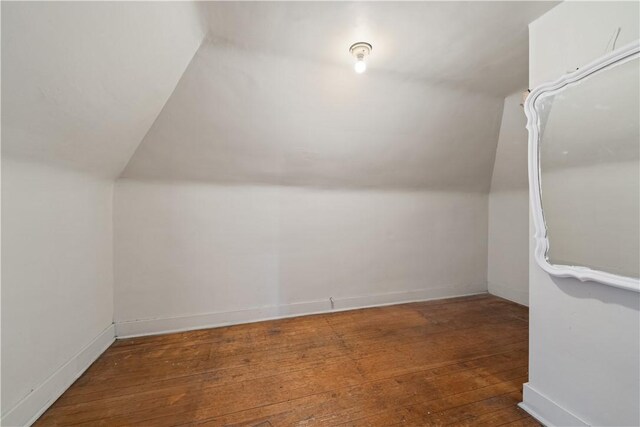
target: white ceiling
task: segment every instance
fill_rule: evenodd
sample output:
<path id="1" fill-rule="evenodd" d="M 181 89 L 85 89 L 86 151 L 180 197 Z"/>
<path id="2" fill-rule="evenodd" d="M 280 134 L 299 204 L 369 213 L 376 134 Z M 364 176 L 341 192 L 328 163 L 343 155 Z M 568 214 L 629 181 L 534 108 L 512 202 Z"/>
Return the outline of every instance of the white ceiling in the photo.
<path id="1" fill-rule="evenodd" d="M 536 2 L 407 3 L 403 2 L 219 2 L 209 3 L 171 2 L 2 2 L 2 153 L 115 178 L 129 161 L 122 176 L 141 179 L 196 180 L 218 183 L 233 183 L 360 187 L 455 188 L 486 191 L 489 185 L 503 96 L 527 84 L 527 24 L 555 4 Z M 348 46 L 361 39 L 374 44 L 366 75 L 354 75 Z M 206 31 L 209 39 L 198 50 Z"/>
<path id="2" fill-rule="evenodd" d="M 472 191 L 489 191 L 504 94 L 527 85 L 527 24 L 552 5 L 545 3 L 312 3 L 222 2 L 209 4 L 210 34 L 121 176 L 138 179 L 203 181 L 225 184 L 272 184 L 343 188 L 399 188 Z M 348 48 L 355 41 L 367 41 L 374 45 L 367 74 L 354 74 Z"/>
<path id="3" fill-rule="evenodd" d="M 373 45 L 373 53 L 369 60 L 372 70 L 396 74 L 403 78 L 423 79 L 432 82 L 449 82 L 479 91 L 505 96 L 527 84 L 528 68 L 528 24 L 558 3 L 541 1 L 393 2 L 208 2 L 210 30 L 213 37 L 245 49 L 346 66 L 353 63 L 347 49 L 353 42 L 366 41 Z"/>
<path id="4" fill-rule="evenodd" d="M 193 3 L 149 2 L 8 2 L 2 1 L 2 154 L 113 178 L 118 176 L 162 108 L 206 33 L 207 27 L 200 8 Z"/>
<path id="5" fill-rule="evenodd" d="M 125 170 L 122 177 L 161 180 L 191 180 L 231 184 L 273 184 L 329 187 L 458 188 L 487 191 L 494 157 L 503 99 L 445 87 L 400 79 L 373 72 L 358 76 L 350 66 L 332 65 L 249 51 L 208 42 L 201 47 L 167 103 Z"/>

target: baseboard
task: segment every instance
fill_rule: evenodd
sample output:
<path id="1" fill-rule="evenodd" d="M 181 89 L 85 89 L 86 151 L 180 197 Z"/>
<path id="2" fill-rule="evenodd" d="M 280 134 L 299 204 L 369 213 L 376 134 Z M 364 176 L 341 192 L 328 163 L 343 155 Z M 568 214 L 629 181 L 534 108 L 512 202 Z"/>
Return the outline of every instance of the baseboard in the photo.
<path id="1" fill-rule="evenodd" d="M 529 306 L 529 297 L 528 293 L 520 290 L 514 289 L 511 287 L 495 283 L 489 282 L 488 287 L 490 294 L 512 301 L 525 306 Z"/>
<path id="2" fill-rule="evenodd" d="M 353 297 L 328 299 L 297 303 L 261 307 L 235 311 L 217 312 L 186 316 L 116 322 L 115 327 L 117 338 L 126 338 L 203 329 L 291 317 L 317 314 L 396 304 L 474 295 L 486 293 L 486 285 L 434 288 Z"/>
<path id="3" fill-rule="evenodd" d="M 520 403 L 519 406 L 546 427 L 565 426 L 588 426 L 589 424 L 585 422 L 578 417 L 559 405 L 548 397 L 538 391 L 526 382 L 523 387 L 523 402 Z"/>
<path id="4" fill-rule="evenodd" d="M 34 423 L 69 387 L 115 340 L 115 329 L 112 323 L 92 341 L 19 402 L 2 416 L 1 426 L 28 426 Z"/>

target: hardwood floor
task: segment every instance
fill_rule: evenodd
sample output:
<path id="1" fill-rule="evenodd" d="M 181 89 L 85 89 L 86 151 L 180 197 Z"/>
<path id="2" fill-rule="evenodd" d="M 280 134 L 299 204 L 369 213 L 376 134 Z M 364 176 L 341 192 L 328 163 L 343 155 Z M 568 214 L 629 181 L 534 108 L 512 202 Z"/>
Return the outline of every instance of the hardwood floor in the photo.
<path id="1" fill-rule="evenodd" d="M 521 400 L 522 383 L 527 382 L 528 308 L 491 296 L 478 296 L 399 305 L 271 321 L 198 331 L 116 341 L 34 425 L 134 425 L 157 426 L 201 424 L 211 426 L 225 425 L 268 426 L 307 425 L 396 426 L 456 425 L 517 426 L 540 425 L 515 405 Z"/>

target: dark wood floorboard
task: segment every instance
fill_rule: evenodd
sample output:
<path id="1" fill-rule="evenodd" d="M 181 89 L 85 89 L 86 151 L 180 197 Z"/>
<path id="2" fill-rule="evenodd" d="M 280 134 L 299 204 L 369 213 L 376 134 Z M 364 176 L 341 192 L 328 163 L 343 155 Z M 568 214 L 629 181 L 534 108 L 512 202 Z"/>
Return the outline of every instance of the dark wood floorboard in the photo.
<path id="1" fill-rule="evenodd" d="M 477 296 L 381 307 L 117 341 L 45 412 L 35 425 L 175 426 L 184 425 L 273 427 L 294 425 L 367 426 L 445 426 L 519 426 L 540 425 L 515 405 L 521 400 L 522 384 L 527 381 L 528 333 L 528 308 L 488 295 Z"/>

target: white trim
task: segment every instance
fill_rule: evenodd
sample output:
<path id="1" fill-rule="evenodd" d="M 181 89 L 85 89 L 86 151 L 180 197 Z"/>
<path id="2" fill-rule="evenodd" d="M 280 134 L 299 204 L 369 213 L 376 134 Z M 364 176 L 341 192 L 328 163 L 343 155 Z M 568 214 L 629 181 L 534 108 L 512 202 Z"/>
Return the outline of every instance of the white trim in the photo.
<path id="1" fill-rule="evenodd" d="M 528 119 L 527 126 L 529 137 L 528 145 L 529 149 L 529 180 L 532 217 L 535 229 L 534 239 L 535 243 L 534 257 L 539 266 L 549 274 L 560 277 L 573 277 L 583 281 L 594 281 L 624 289 L 640 292 L 640 279 L 632 278 L 596 270 L 581 266 L 557 265 L 549 263 L 546 257 L 549 245 L 546 233 L 546 227 L 542 207 L 540 188 L 539 141 L 539 115 L 535 107 L 536 100 L 543 94 L 547 95 L 609 66 L 639 55 L 640 49 L 640 40 L 632 43 L 595 61 L 576 71 L 565 75 L 553 82 L 543 84 L 534 89 L 527 98 L 525 104 L 525 112 Z"/>
<path id="2" fill-rule="evenodd" d="M 115 340 L 115 329 L 112 323 L 93 340 L 43 382 L 3 415 L 1 421 L 2 426 L 28 426 L 34 423 L 84 372 Z"/>
<path id="3" fill-rule="evenodd" d="M 524 410 L 546 427 L 563 426 L 586 426 L 590 425 L 549 398 L 532 387 L 528 382 L 523 385 L 523 401 L 518 406 Z"/>
<path id="4" fill-rule="evenodd" d="M 486 284 L 474 286 L 459 286 L 430 289 L 424 289 L 354 297 L 338 298 L 333 298 L 333 309 L 329 299 L 261 307 L 225 312 L 216 312 L 175 317 L 150 319 L 116 322 L 115 327 L 117 339 L 124 338 L 170 333 L 226 326 L 238 324 L 333 312 L 412 302 L 450 298 L 482 294 L 486 294 Z"/>

